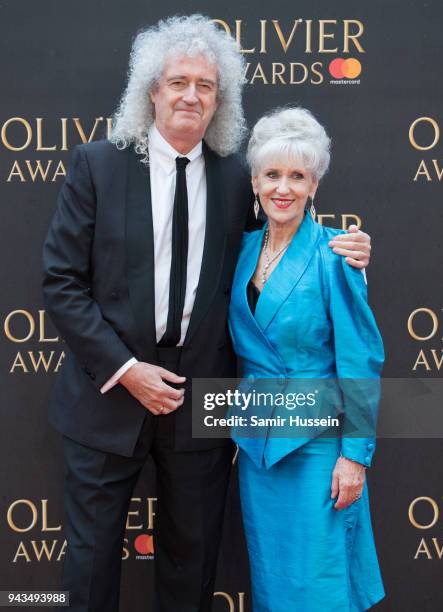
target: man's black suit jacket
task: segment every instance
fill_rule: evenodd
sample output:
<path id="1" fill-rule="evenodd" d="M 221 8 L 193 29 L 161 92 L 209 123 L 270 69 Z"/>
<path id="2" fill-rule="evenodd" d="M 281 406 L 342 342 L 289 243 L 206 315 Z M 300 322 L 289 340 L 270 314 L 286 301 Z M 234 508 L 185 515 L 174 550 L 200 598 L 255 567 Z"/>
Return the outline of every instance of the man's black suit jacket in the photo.
<path id="1" fill-rule="evenodd" d="M 121 150 L 107 140 L 80 145 L 74 151 L 68 175 L 59 195 L 57 208 L 44 245 L 44 296 L 46 308 L 69 349 L 56 383 L 50 406 L 50 422 L 60 432 L 84 445 L 131 457 L 145 418 L 157 419 L 119 384 L 103 395 L 99 392 L 102 386 L 132 355 L 142 361 L 157 364 L 155 323 L 153 235 L 149 169 L 131 147 Z M 207 217 L 202 267 L 193 311 L 182 351 L 179 373 L 187 377 L 184 405 L 176 411 L 175 445 L 177 450 L 204 450 L 225 444 L 225 440 L 193 439 L 191 432 L 191 377 L 235 377 L 236 367 L 227 326 L 227 316 L 232 278 L 247 217 L 252 208 L 250 180 L 246 167 L 238 155 L 221 158 L 203 144 L 207 187 Z"/>

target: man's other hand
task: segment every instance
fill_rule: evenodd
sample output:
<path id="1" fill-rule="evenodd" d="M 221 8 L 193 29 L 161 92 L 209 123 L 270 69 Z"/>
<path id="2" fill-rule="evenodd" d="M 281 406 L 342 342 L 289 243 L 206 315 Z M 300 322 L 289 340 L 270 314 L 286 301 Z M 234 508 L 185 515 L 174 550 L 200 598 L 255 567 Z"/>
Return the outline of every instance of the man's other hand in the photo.
<path id="1" fill-rule="evenodd" d="M 348 233 L 335 236 L 328 244 L 335 251 L 333 252 L 346 257 L 345 261 L 353 267 L 361 269 L 365 268 L 369 265 L 371 246 L 371 239 L 369 235 L 359 230 L 356 225 L 351 225 L 348 230 Z"/>
<path id="2" fill-rule="evenodd" d="M 130 367 L 120 379 L 120 383 L 146 408 L 155 415 L 168 414 L 182 405 L 184 400 L 184 389 L 176 389 L 168 385 L 164 381 L 180 384 L 185 382 L 186 378 L 177 375 L 170 371 L 158 366 L 143 362 L 138 362 Z"/>

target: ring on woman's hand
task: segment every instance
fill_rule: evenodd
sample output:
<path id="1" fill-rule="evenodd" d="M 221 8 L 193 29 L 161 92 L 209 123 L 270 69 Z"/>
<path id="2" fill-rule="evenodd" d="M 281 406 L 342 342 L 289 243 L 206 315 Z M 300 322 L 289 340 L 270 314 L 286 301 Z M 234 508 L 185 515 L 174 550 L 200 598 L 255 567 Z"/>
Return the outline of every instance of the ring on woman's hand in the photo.
<path id="1" fill-rule="evenodd" d="M 361 498 L 361 494 L 356 494 L 358 495 L 355 495 L 353 499 L 353 503 L 360 499 Z"/>
<path id="2" fill-rule="evenodd" d="M 162 405 L 159 409 L 161 414 L 162 413 L 163 413 L 165 409 L 164 405 L 163 407 Z"/>

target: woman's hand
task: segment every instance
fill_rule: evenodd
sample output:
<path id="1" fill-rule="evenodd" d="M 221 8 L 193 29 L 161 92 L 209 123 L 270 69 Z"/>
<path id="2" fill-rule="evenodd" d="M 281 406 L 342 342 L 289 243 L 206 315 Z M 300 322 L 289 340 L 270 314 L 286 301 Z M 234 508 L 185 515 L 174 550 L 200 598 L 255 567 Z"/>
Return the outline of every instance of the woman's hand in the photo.
<path id="1" fill-rule="evenodd" d="M 361 497 L 362 492 L 365 480 L 365 466 L 341 456 L 337 460 L 332 476 L 331 495 L 332 500 L 338 496 L 337 501 L 334 506 L 335 509 L 340 510 L 345 508 Z"/>

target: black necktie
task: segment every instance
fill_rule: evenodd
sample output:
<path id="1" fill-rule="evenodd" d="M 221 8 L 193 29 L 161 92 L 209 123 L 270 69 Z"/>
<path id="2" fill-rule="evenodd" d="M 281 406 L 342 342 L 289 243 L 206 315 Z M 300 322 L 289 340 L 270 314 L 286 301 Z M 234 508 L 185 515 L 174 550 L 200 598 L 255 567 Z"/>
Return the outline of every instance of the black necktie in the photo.
<path id="1" fill-rule="evenodd" d="M 172 228 L 171 261 L 168 317 L 166 332 L 159 342 L 159 346 L 168 347 L 177 345 L 181 337 L 181 326 L 186 290 L 188 246 L 188 204 L 186 174 L 186 167 L 190 160 L 185 157 L 176 157 L 176 183 L 174 201 Z"/>

